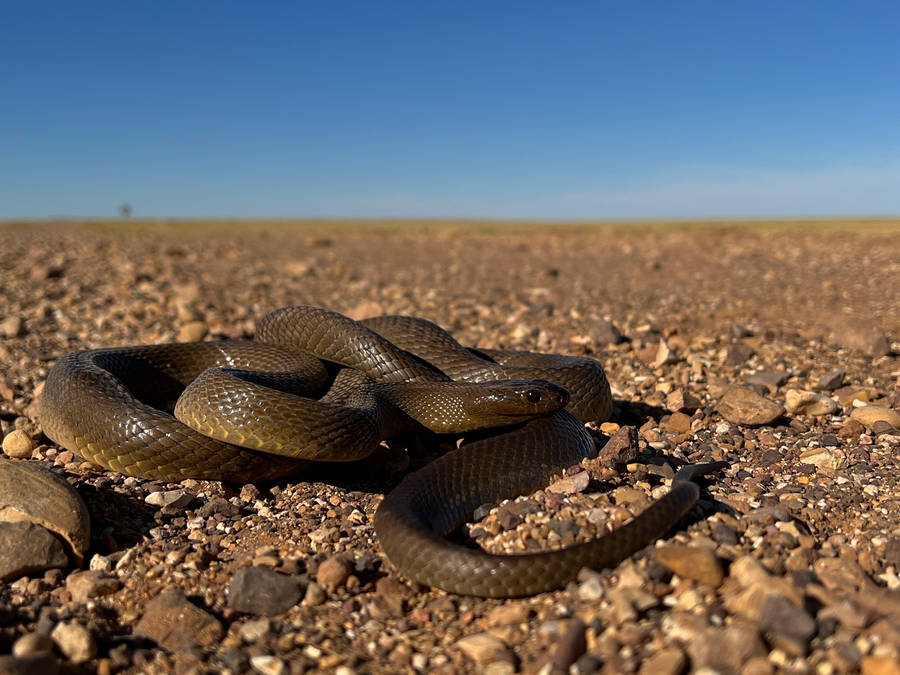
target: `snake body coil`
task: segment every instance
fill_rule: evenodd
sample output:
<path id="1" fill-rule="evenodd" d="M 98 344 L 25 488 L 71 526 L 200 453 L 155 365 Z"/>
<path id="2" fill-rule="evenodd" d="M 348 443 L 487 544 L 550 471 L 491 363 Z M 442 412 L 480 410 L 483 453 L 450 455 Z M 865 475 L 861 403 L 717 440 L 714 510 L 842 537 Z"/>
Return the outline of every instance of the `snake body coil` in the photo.
<path id="1" fill-rule="evenodd" d="M 665 533 L 697 502 L 698 489 L 692 480 L 718 465 L 687 466 L 677 474 L 670 492 L 627 525 L 599 539 L 558 551 L 502 557 L 451 543 L 444 537 L 480 507 L 542 487 L 552 474 L 593 454 L 593 443 L 579 420 L 603 420 L 611 414 L 611 392 L 600 364 L 587 358 L 465 348 L 433 323 L 410 317 L 376 317 L 359 323 L 332 311 L 311 307 L 287 307 L 265 316 L 258 326 L 256 342 L 206 342 L 87 350 L 63 356 L 48 375 L 41 401 L 41 422 L 48 437 L 99 465 L 131 475 L 178 481 L 188 477 L 245 482 L 270 479 L 299 471 L 311 461 L 351 461 L 369 455 L 384 438 L 425 429 L 445 434 L 502 427 L 500 433 L 466 444 L 406 478 L 383 501 L 375 515 L 375 528 L 387 558 L 409 578 L 458 593 L 499 597 L 527 595 L 558 587 L 573 579 L 581 567 L 610 567 Z"/>

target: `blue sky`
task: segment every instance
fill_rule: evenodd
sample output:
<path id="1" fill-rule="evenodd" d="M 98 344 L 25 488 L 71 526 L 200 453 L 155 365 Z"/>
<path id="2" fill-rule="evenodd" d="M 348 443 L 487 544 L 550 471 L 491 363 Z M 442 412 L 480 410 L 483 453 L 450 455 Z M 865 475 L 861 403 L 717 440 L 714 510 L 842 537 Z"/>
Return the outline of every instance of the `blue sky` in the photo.
<path id="1" fill-rule="evenodd" d="M 367 2 L 6 2 L 0 9 L 0 217 L 116 216 L 119 203 L 131 202 L 136 217 L 366 216 L 576 219 L 789 215 L 900 214 L 900 2 L 503 2 Z"/>

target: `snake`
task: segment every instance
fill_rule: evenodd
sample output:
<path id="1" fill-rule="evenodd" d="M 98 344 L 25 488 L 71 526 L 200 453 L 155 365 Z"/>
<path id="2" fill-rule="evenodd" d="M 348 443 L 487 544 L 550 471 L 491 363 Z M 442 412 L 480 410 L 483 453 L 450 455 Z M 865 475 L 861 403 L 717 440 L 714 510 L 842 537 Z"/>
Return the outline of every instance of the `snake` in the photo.
<path id="1" fill-rule="evenodd" d="M 539 489 L 555 474 L 597 454 L 594 441 L 583 423 L 608 419 L 612 412 L 612 392 L 601 363 L 588 357 L 466 347 L 433 322 L 412 316 L 383 316 L 357 321 L 329 309 L 297 305 L 271 311 L 258 322 L 255 339 L 159 344 L 79 350 L 60 357 L 49 371 L 41 397 L 39 418 L 46 437 L 97 465 L 132 476 L 173 481 L 189 478 L 245 483 L 270 480 L 298 473 L 314 462 L 351 462 L 370 456 L 384 440 L 412 434 L 461 439 L 458 447 L 403 478 L 382 500 L 374 514 L 374 529 L 386 558 L 404 577 L 457 594 L 487 597 L 520 597 L 564 587 L 584 568 L 610 568 L 669 532 L 699 500 L 698 479 L 722 467 L 721 463 L 686 465 L 676 473 L 670 490 L 631 521 L 594 540 L 556 550 L 498 556 L 448 538 L 481 507 Z"/>

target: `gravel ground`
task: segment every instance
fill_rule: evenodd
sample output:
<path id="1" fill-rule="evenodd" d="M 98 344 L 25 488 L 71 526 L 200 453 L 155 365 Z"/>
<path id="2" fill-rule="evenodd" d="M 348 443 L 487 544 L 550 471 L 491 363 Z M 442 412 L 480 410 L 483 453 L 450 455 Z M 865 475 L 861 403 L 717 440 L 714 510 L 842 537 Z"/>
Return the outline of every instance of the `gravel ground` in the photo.
<path id="1" fill-rule="evenodd" d="M 18 573 L 0 582 L 0 656 L 0 672 L 240 672 L 567 673 L 900 673 L 900 430 L 900 236 L 748 231 L 737 228 L 673 232 L 575 231 L 293 234 L 233 236 L 119 235 L 70 226 L 0 230 L 0 421 L 10 461 L 50 467 L 78 490 L 91 516 L 91 543 L 83 567 Z M 296 480 L 242 486 L 189 480 L 168 484 L 125 477 L 81 461 L 43 437 L 36 407 L 43 380 L 58 355 L 84 347 L 252 336 L 255 321 L 271 309 L 290 304 L 323 305 L 358 318 L 386 312 L 430 317 L 467 344 L 593 355 L 606 365 L 616 401 L 614 418 L 593 431 L 604 452 L 532 496 L 501 505 L 461 533 L 494 552 L 558 547 L 595 536 L 628 519 L 665 491 L 675 468 L 686 461 L 725 460 L 730 467 L 707 480 L 700 503 L 672 534 L 611 570 L 585 571 L 564 590 L 515 601 L 480 600 L 428 590 L 395 575 L 382 557 L 370 523 L 382 494 L 424 458 L 390 448 L 357 466 L 322 467 Z"/>

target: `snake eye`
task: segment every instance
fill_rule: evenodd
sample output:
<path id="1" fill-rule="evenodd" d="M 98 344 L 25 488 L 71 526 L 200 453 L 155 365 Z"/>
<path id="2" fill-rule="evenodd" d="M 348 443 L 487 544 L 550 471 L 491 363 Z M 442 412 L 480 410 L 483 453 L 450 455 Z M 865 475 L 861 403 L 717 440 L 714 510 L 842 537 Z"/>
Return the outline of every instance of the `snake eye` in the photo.
<path id="1" fill-rule="evenodd" d="M 541 400 L 542 396 L 540 391 L 535 389 L 531 389 L 526 391 L 526 398 L 529 402 L 533 403 L 537 403 Z"/>

